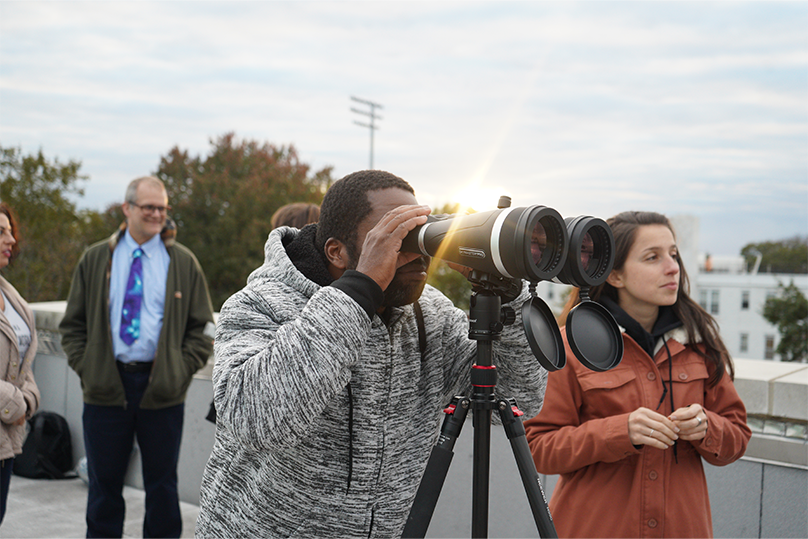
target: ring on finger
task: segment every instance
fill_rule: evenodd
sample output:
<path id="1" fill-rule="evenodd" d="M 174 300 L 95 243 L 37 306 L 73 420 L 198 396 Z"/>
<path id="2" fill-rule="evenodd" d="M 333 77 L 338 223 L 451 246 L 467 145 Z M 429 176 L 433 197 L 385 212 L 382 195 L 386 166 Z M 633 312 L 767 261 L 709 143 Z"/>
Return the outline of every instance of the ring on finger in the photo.
<path id="1" fill-rule="evenodd" d="M 655 429 L 651 429 L 651 430 L 648 436 L 651 437 L 652 437 L 653 434 Z"/>
<path id="2" fill-rule="evenodd" d="M 697 416 L 696 418 L 698 422 L 698 426 L 700 426 L 702 424 L 702 420 L 701 418 Z"/>

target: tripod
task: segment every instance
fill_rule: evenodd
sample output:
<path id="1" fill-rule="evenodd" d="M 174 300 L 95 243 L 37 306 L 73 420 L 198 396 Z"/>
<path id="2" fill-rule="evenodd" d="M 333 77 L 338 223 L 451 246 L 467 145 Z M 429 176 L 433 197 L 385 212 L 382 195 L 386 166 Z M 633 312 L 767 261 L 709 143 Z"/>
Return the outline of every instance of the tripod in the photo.
<path id="1" fill-rule="evenodd" d="M 514 400 L 497 396 L 495 392 L 497 375 L 496 368 L 492 363 L 492 341 L 500 339 L 503 325 L 514 323 L 515 314 L 511 307 L 501 307 L 501 294 L 505 292 L 493 285 L 477 292 L 471 299 L 469 337 L 477 341 L 476 361 L 471 370 L 472 396 L 456 396 L 444 411 L 446 415 L 437 444 L 432 451 L 412 508 L 403 532 L 403 537 L 424 537 L 435 508 L 453 456 L 452 450 L 461 430 L 469 408 L 473 413 L 474 440 L 473 445 L 472 510 L 472 538 L 483 538 L 488 536 L 488 509 L 491 419 L 493 409 L 497 410 L 510 443 L 540 537 L 558 538 L 525 436 L 525 429 L 518 417 L 524 414 L 518 409 Z"/>

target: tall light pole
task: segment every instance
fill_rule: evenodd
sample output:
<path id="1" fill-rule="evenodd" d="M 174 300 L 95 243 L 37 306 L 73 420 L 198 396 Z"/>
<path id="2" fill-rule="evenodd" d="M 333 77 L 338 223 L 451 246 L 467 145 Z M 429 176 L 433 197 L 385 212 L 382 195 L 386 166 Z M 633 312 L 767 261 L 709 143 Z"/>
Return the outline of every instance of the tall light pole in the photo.
<path id="1" fill-rule="evenodd" d="M 375 119 L 383 119 L 378 115 L 376 113 L 376 109 L 383 109 L 382 105 L 363 99 L 351 96 L 351 100 L 368 106 L 370 111 L 361 110 L 351 107 L 351 111 L 366 116 L 370 118 L 369 123 L 354 121 L 354 123 L 363 127 L 370 128 L 370 169 L 373 169 L 374 139 L 374 131 L 378 128 L 375 123 Z"/>

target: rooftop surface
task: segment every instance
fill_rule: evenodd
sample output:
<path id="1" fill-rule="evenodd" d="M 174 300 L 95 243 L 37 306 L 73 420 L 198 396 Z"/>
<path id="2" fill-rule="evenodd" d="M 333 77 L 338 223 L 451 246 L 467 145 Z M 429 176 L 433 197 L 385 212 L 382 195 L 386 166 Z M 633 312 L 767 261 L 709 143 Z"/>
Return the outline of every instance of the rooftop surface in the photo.
<path id="1" fill-rule="evenodd" d="M 12 475 L 6 514 L 0 529 L 0 538 L 82 538 L 86 536 L 85 516 L 87 492 L 87 485 L 79 478 L 62 480 L 30 479 Z M 126 507 L 126 517 L 124 525 L 124 538 L 143 538 L 142 527 L 144 511 L 144 491 L 128 486 L 124 486 L 124 496 Z M 181 501 L 181 511 L 183 518 L 183 532 L 181 537 L 190 538 L 194 536 L 195 523 L 199 510 L 197 506 Z"/>

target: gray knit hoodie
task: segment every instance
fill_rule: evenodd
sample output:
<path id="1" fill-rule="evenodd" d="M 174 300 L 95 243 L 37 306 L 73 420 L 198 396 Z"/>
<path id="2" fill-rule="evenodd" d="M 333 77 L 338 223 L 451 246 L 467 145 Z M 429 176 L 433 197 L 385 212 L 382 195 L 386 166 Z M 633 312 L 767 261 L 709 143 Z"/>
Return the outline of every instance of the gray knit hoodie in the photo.
<path id="1" fill-rule="evenodd" d="M 287 247 L 301 232 L 284 227 L 271 232 L 265 247 L 265 263 L 250 275 L 247 286 L 224 303 L 217 325 L 213 379 L 217 424 L 215 444 L 202 480 L 196 537 L 395 537 L 401 534 L 432 447 L 436 441 L 445 406 L 454 394 L 468 394 L 470 370 L 477 343 L 468 339 L 468 317 L 437 290 L 427 285 L 420 299 L 427 338 L 426 350 L 422 360 L 414 307 L 393 308 L 387 323 L 367 311 L 335 282 L 322 287 L 303 275 L 287 254 Z M 526 417 L 534 417 L 541 407 L 547 372 L 537 366 L 524 335 L 518 314 L 516 323 L 506 327 L 494 348 L 493 362 L 501 373 L 497 388 L 499 395 L 516 398 Z M 512 305 L 519 307 L 528 297 L 526 286 Z"/>

